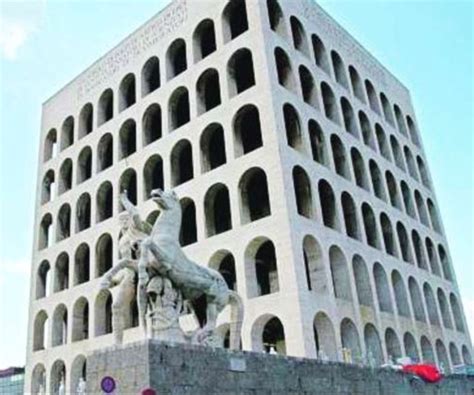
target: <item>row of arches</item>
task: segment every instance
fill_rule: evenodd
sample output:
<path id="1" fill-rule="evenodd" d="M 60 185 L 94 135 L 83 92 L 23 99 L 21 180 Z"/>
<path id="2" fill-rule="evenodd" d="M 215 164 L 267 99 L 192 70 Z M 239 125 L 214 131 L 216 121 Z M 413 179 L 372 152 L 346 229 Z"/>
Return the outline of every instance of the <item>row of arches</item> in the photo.
<path id="1" fill-rule="evenodd" d="M 243 225 L 271 215 L 270 201 L 266 171 L 259 167 L 252 167 L 243 173 L 238 182 L 238 187 L 240 222 Z M 206 220 L 206 236 L 212 236 L 230 230 L 232 226 L 229 189 L 225 184 L 217 183 L 209 188 L 204 198 L 204 212 Z M 114 216 L 114 187 L 110 181 L 105 181 L 97 188 L 95 203 L 96 224 Z M 144 197 L 148 200 L 151 190 L 158 188 L 163 188 L 163 168 L 161 159 L 158 155 L 154 155 L 146 162 L 143 172 Z M 196 228 L 196 210 L 194 201 L 190 198 L 182 198 L 181 202 L 183 213 L 181 236 L 182 245 L 186 245 L 197 241 Z M 77 200 L 74 220 L 76 233 L 90 228 L 92 224 L 92 200 L 89 193 L 85 192 Z M 55 233 L 55 241 L 59 242 L 70 237 L 72 233 L 73 214 L 70 203 L 64 203 L 58 210 L 56 218 Z M 174 166 L 178 167 L 177 176 L 174 180 L 174 185 L 184 182 L 193 175 L 191 154 L 185 144 L 180 150 L 180 155 L 175 160 Z M 137 173 L 132 167 L 123 172 L 119 179 L 118 194 L 126 190 L 131 202 L 136 205 L 138 193 L 138 180 Z M 51 213 L 45 213 L 42 218 L 39 225 L 38 246 L 39 250 L 48 248 L 52 242 L 53 217 Z M 118 210 L 123 212 L 123 207 L 119 204 Z"/>
<path id="2" fill-rule="evenodd" d="M 270 28 L 284 38 L 291 38 L 294 48 L 310 59 L 314 56 L 314 63 L 327 74 L 332 76 L 339 85 L 348 90 L 352 88 L 352 94 L 363 103 L 368 104 L 369 108 L 378 115 L 383 117 L 386 122 L 399 131 L 404 136 L 410 139 L 415 145 L 420 146 L 419 134 L 411 115 L 404 116 L 398 104 L 391 105 L 385 93 L 381 91 L 378 95 L 372 82 L 368 79 L 363 80 L 356 68 L 352 65 L 346 66 L 340 54 L 335 50 L 328 51 L 320 37 L 314 33 L 308 36 L 303 25 L 299 19 L 293 15 L 289 18 L 291 36 L 288 32 L 287 24 L 281 6 L 277 0 L 267 0 L 267 6 Z M 312 83 L 305 79 L 301 80 L 307 82 L 303 84 L 303 97 L 305 90 L 311 89 Z M 304 68 L 303 75 L 309 75 Z M 303 72 L 300 67 L 300 77 Z M 330 87 L 326 85 L 322 90 Z"/>
<path id="3" fill-rule="evenodd" d="M 41 185 L 41 204 L 54 200 L 55 194 L 60 195 L 72 189 L 74 184 L 74 167 L 76 167 L 75 183 L 79 184 L 93 177 L 93 167 L 99 173 L 113 166 L 115 156 L 120 160 L 124 159 L 137 152 L 137 128 L 135 120 L 129 119 L 122 124 L 118 134 L 118 145 L 114 146 L 114 136 L 110 133 L 104 134 L 99 141 L 94 154 L 91 146 L 85 146 L 79 153 L 75 165 L 71 158 L 66 158 L 61 164 L 57 173 L 52 169 L 48 169 L 44 174 Z M 260 148 L 263 144 L 262 130 L 260 122 L 260 113 L 256 105 L 248 104 L 242 106 L 234 115 L 232 126 L 234 141 L 234 152 L 235 158 L 241 156 Z M 214 122 L 205 127 L 201 134 L 199 145 L 201 172 L 205 173 L 227 163 L 227 157 L 224 128 L 221 124 Z M 176 186 L 194 178 L 193 159 L 193 148 L 191 142 L 186 139 L 180 139 L 170 151 L 171 186 Z M 161 110 L 157 104 L 153 104 L 144 112 L 142 142 L 148 144 L 161 137 Z M 163 177 L 163 162 L 160 155 L 156 154 L 151 157 L 145 166 L 144 172 L 154 177 Z M 163 180 L 157 182 L 163 184 Z M 94 156 L 96 162 L 94 166 Z"/>

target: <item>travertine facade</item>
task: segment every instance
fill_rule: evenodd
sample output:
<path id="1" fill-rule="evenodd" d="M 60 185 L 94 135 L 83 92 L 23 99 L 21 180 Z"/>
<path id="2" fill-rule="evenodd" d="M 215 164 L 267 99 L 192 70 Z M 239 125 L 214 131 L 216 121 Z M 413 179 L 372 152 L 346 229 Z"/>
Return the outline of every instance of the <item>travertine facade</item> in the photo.
<path id="1" fill-rule="evenodd" d="M 314 358 L 318 353 L 340 360 L 342 347 L 351 348 L 354 361 L 366 361 L 368 353 L 379 362 L 402 355 L 443 363 L 446 368 L 471 359 L 472 349 L 447 246 L 408 90 L 316 5 L 309 1 L 206 1 L 176 0 L 45 103 L 41 128 L 26 379 L 26 391 L 37 393 L 42 381 L 47 391 L 56 392 L 64 374 L 66 389 L 73 392 L 85 370 L 87 353 L 112 344 L 113 293 L 99 292 L 99 277 L 117 261 L 119 194 L 125 188 L 145 218 L 156 219 L 156 206 L 148 199 L 151 188 L 174 188 L 182 200 L 184 214 L 181 238 L 187 254 L 196 261 L 220 270 L 233 288 L 243 296 L 246 310 L 242 338 L 243 349 L 259 351 L 274 346 L 278 352 Z M 131 305 L 124 342 L 140 339 L 135 303 Z M 227 330 L 225 313 L 220 322 L 224 340 Z M 193 325 L 187 316 L 183 324 Z"/>

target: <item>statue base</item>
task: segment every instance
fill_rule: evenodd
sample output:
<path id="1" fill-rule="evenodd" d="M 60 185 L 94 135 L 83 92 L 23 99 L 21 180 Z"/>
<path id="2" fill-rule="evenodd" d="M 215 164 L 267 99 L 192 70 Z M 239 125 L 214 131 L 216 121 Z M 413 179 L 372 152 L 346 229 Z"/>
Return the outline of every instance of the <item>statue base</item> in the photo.
<path id="1" fill-rule="evenodd" d="M 419 394 L 430 395 L 450 393 L 465 394 L 474 392 L 474 377 L 458 376 L 454 375 L 443 378 L 439 384 L 428 384 L 403 373 L 385 369 L 375 369 L 346 364 L 249 352 L 232 352 L 227 350 L 184 344 L 169 344 L 153 340 L 149 340 L 118 347 L 107 348 L 89 355 L 87 361 L 87 394 L 106 394 L 100 386 L 105 376 L 111 377 L 115 385 L 114 394 L 141 394 L 143 390 L 152 388 L 159 395 L 184 394 L 196 395 L 258 394 L 306 394 L 368 394 L 372 395 Z"/>

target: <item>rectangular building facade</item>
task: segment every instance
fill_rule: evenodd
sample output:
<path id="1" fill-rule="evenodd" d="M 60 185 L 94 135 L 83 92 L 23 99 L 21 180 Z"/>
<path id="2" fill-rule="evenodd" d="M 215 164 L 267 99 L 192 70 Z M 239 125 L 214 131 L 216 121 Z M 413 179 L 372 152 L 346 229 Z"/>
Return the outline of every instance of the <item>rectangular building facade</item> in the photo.
<path id="1" fill-rule="evenodd" d="M 244 350 L 269 351 L 304 357 L 342 360 L 342 348 L 350 349 L 353 362 L 364 363 L 373 358 L 378 364 L 401 355 L 442 364 L 446 369 L 471 360 L 472 347 L 409 91 L 341 27 L 312 1 L 265 0 L 195 1 L 175 0 L 43 104 L 42 112 L 25 391 L 38 394 L 41 387 L 55 394 L 63 382 L 67 391 L 74 391 L 81 376 L 87 379 L 87 354 L 113 344 L 114 290 L 99 293 L 100 276 L 118 261 L 120 194 L 125 189 L 144 217 L 152 223 L 159 213 L 149 195 L 152 188 L 174 189 L 182 201 L 183 217 L 180 240 L 189 258 L 220 271 L 232 289 L 238 290 L 246 305 L 241 344 Z M 136 303 L 129 305 L 124 342 L 140 340 Z M 224 312 L 218 323 L 223 345 L 227 344 L 229 312 Z"/>

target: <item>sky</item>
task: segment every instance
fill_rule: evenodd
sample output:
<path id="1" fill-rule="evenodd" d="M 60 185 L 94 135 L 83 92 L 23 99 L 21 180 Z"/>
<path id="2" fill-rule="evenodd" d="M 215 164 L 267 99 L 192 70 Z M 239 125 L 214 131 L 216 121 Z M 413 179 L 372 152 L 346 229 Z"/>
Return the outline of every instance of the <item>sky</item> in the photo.
<path id="1" fill-rule="evenodd" d="M 0 369 L 25 363 L 30 269 L 31 262 L 37 163 L 40 126 L 41 104 L 112 47 L 160 10 L 169 0 L 94 1 L 90 0 L 72 1 L 58 0 L 10 1 L 0 0 L 0 258 Z M 441 1 L 326 0 L 318 2 L 411 91 L 419 127 L 434 183 L 440 211 L 443 220 L 471 334 L 474 334 L 473 180 L 473 19 L 474 7 L 471 1 Z"/>

